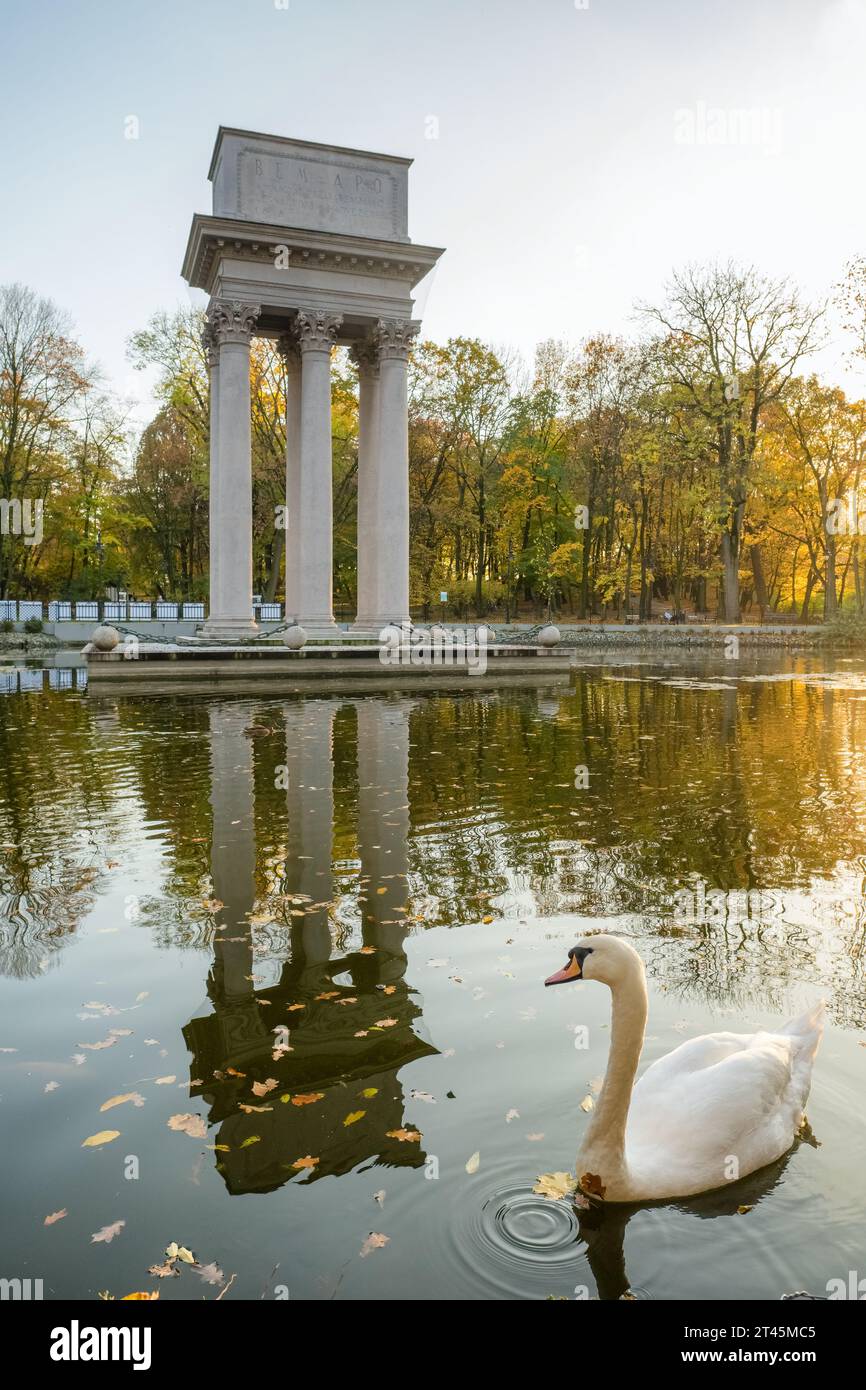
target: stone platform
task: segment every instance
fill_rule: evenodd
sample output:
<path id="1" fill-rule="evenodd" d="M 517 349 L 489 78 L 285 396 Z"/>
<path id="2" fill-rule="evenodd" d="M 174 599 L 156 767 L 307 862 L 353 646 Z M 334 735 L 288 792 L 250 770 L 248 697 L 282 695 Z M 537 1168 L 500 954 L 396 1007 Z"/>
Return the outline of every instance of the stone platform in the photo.
<path id="1" fill-rule="evenodd" d="M 297 652 L 275 644 L 207 644 L 200 641 L 194 644 L 139 643 L 132 659 L 120 647 L 109 653 L 87 652 L 88 687 L 97 693 L 103 691 L 209 693 L 216 689 L 259 694 L 264 686 L 272 693 L 311 693 L 314 687 L 345 691 L 411 689 L 491 689 L 515 683 L 533 684 L 550 680 L 568 684 L 574 655 L 526 645 L 493 644 L 483 649 L 435 648 L 432 659 L 418 663 L 416 649 L 408 648 L 400 661 L 381 662 L 379 645 L 310 645 Z"/>

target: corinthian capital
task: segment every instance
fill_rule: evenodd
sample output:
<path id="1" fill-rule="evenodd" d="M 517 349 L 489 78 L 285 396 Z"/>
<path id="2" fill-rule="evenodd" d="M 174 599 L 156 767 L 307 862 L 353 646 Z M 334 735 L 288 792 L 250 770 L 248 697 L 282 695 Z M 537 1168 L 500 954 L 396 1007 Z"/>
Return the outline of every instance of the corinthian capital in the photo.
<path id="1" fill-rule="evenodd" d="M 288 371 L 298 370 L 300 366 L 300 352 L 297 338 L 294 333 L 282 333 L 277 340 L 277 349 Z"/>
<path id="2" fill-rule="evenodd" d="M 207 322 L 215 344 L 235 343 L 248 344 L 255 329 L 256 322 L 261 311 L 261 305 L 234 300 L 214 300 L 210 305 L 207 314 Z"/>
<path id="3" fill-rule="evenodd" d="M 380 361 L 391 360 L 407 360 L 413 339 L 420 330 L 420 321 L 398 319 L 392 320 L 379 319 L 377 323 L 374 336 L 377 344 Z"/>
<path id="4" fill-rule="evenodd" d="M 334 342 L 337 330 L 343 322 L 343 316 L 316 310 L 298 311 L 295 321 L 295 327 L 300 351 L 329 351 Z"/>
<path id="5" fill-rule="evenodd" d="M 200 338 L 206 357 L 209 368 L 216 368 L 219 364 L 219 359 L 218 344 L 211 323 L 206 321 L 201 333 Z"/>
<path id="6" fill-rule="evenodd" d="M 378 374 L 379 364 L 379 353 L 377 343 L 370 339 L 365 339 L 351 346 L 350 354 L 358 369 L 360 377 Z"/>

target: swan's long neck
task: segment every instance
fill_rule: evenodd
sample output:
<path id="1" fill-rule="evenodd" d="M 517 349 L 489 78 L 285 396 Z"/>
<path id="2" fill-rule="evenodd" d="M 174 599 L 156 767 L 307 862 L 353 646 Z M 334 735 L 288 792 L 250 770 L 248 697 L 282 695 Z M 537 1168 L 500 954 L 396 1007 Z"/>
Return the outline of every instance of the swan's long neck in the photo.
<path id="1" fill-rule="evenodd" d="M 647 1015 L 647 995 L 644 970 L 637 956 L 626 974 L 612 989 L 611 1045 L 602 1090 L 579 1155 L 579 1163 L 586 1163 L 589 1171 L 613 1178 L 625 1170 L 625 1132 L 632 1090 L 643 1044 Z"/>

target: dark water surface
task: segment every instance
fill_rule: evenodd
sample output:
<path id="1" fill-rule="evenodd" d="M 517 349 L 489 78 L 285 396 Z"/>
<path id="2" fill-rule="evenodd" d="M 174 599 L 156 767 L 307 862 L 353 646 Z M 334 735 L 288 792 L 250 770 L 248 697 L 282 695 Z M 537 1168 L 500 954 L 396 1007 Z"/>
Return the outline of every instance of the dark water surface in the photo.
<path id="1" fill-rule="evenodd" d="M 164 1300 L 224 1296 L 261 1299 L 619 1297 L 757 1299 L 864 1275 L 864 1212 L 866 685 L 863 663 L 834 658 L 646 663 L 593 661 L 565 688 L 294 699 L 93 694 L 77 678 L 6 675 L 0 705 L 0 1115 L 2 1127 L 2 1278 L 42 1278 L 46 1297 L 86 1299 L 158 1287 Z M 575 938 L 598 926 L 630 935 L 647 964 L 651 998 L 643 1066 L 686 1039 L 715 1028 L 755 1031 L 827 997 L 829 1019 L 809 1102 L 810 1133 L 773 1169 L 698 1201 L 608 1210 L 596 1219 L 531 1194 L 537 1174 L 570 1168 L 607 1060 L 609 992 L 595 983 L 543 990 Z M 199 1265 L 160 1280 L 148 1273 L 172 1240 L 191 1249 Z M 576 1050 L 574 1028 L 589 1024 L 590 1049 Z M 83 1142 L 104 1130 L 119 1134 L 93 1148 Z M 92 1238 L 122 1221 L 111 1240 Z"/>

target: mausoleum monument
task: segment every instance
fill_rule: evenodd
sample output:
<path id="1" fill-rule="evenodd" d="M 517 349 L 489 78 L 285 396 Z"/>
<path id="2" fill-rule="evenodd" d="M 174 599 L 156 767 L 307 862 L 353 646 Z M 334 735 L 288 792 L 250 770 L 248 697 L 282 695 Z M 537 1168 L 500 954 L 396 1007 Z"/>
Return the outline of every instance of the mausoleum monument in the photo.
<path id="1" fill-rule="evenodd" d="M 407 364 L 410 345 L 421 324 L 413 316 L 412 289 L 438 262 L 442 249 L 411 243 L 408 234 L 408 159 L 219 127 L 209 173 L 213 188 L 213 215 L 194 214 L 182 272 L 188 283 L 210 295 L 205 336 L 210 372 L 210 610 L 202 635 L 226 639 L 255 633 L 252 605 L 251 429 L 249 379 L 251 337 L 275 338 L 286 367 L 286 615 L 315 637 L 336 635 L 332 596 L 331 348 L 337 343 L 349 346 L 359 369 L 357 632 L 377 633 L 384 624 L 409 618 L 408 565 L 409 538 Z"/>

